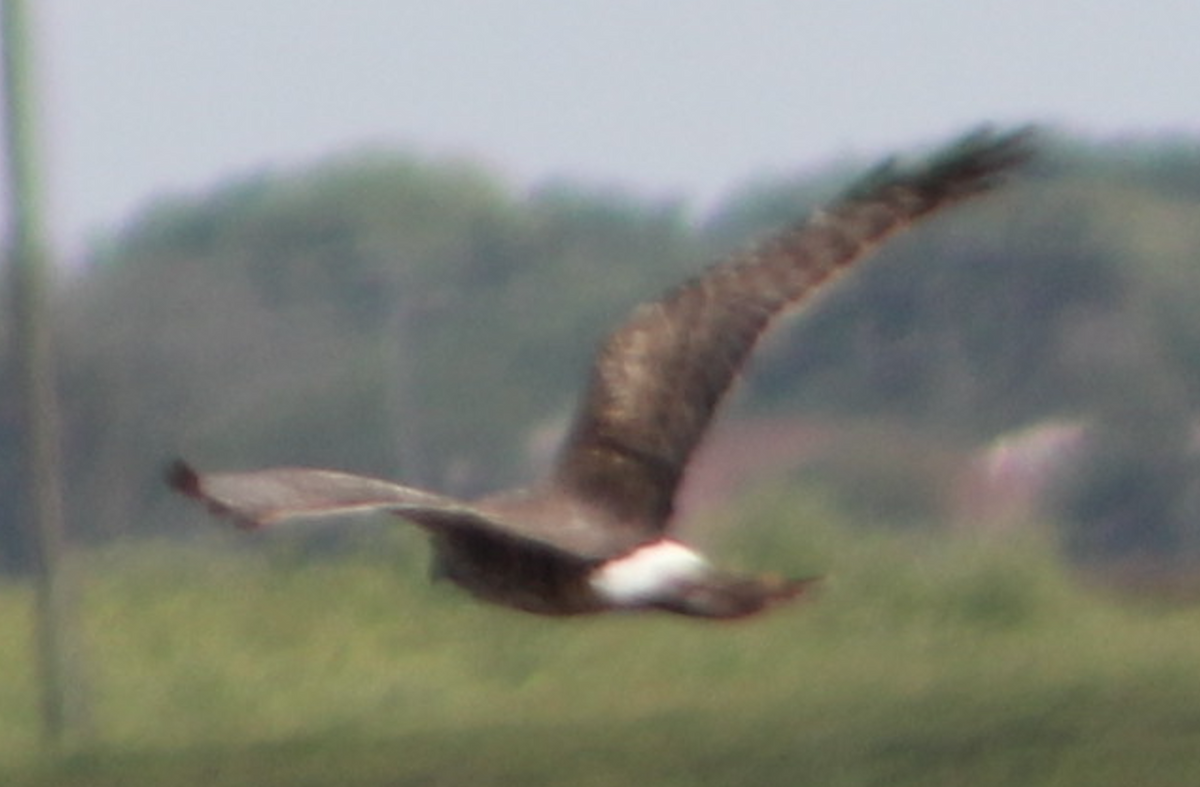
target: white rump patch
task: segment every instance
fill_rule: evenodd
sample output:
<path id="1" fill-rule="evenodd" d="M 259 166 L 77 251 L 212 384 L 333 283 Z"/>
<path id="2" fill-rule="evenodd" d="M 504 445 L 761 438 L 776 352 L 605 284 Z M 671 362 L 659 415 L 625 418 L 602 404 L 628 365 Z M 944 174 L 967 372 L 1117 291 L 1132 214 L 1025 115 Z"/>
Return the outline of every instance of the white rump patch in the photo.
<path id="1" fill-rule="evenodd" d="M 589 579 L 591 586 L 608 601 L 620 606 L 631 606 L 669 597 L 672 589 L 687 581 L 701 577 L 708 571 L 709 564 L 700 554 L 674 540 L 664 539 L 640 547 L 623 557 L 612 560 L 602 565 L 593 572 Z"/>

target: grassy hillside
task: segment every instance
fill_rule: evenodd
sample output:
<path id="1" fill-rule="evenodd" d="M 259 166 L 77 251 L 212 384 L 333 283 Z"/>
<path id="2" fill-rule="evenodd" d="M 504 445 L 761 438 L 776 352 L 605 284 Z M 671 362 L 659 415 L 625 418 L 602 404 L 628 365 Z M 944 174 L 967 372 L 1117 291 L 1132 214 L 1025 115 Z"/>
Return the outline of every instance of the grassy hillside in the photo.
<path id="1" fill-rule="evenodd" d="M 91 556 L 87 616 L 96 687 L 97 737 L 86 749 L 59 758 L 39 754 L 27 648 L 28 592 L 17 586 L 0 591 L 0 781 L 7 785 L 205 785 L 499 785 L 503 784 L 824 785 L 1194 785 L 1200 782 L 1200 609 L 1121 607 L 1078 590 L 1038 539 L 995 540 L 851 532 L 817 503 L 786 506 L 797 526 L 775 527 L 783 504 L 766 500 L 745 514 L 752 521 L 715 549 L 736 564 L 801 572 L 823 567 L 831 576 L 819 602 L 738 624 L 705 624 L 654 616 L 552 621 L 477 606 L 450 588 L 425 583 L 420 542 L 405 531 L 367 534 L 366 546 L 333 559 L 311 559 L 286 536 L 233 553 L 225 548 L 129 547 Z"/>

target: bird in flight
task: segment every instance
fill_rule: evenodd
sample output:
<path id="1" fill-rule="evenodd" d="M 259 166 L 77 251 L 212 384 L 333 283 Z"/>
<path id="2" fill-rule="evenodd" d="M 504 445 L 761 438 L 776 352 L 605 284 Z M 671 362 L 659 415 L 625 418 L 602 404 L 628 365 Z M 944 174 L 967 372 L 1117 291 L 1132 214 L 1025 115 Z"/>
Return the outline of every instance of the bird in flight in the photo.
<path id="1" fill-rule="evenodd" d="M 804 303 L 818 288 L 893 235 L 940 210 L 993 189 L 1031 156 L 1031 130 L 998 132 L 985 128 L 961 137 L 913 167 L 890 159 L 879 165 L 824 209 L 711 267 L 652 301 L 641 305 L 604 341 L 595 357 L 586 391 L 552 470 L 536 484 L 468 502 L 382 480 L 328 470 L 288 467 L 245 472 L 203 473 L 177 460 L 167 476 L 172 487 L 246 529 L 258 529 L 298 518 L 385 511 L 423 528 L 432 540 L 436 574 L 448 578 L 481 599 L 538 614 L 565 615 L 621 610 L 656 610 L 711 619 L 742 618 L 801 597 L 815 580 L 745 575 L 721 570 L 674 535 L 673 500 L 690 458 L 757 340 L 778 316 Z"/>

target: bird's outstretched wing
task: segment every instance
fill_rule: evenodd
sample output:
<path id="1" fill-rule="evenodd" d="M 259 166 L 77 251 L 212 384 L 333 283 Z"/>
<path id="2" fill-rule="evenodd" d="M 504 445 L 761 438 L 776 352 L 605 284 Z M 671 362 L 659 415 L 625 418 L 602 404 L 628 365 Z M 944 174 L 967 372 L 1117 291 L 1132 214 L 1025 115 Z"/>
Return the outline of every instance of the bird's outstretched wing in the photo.
<path id="1" fill-rule="evenodd" d="M 915 168 L 903 168 L 892 159 L 880 165 L 832 205 L 757 246 L 731 257 L 664 295 L 659 301 L 641 305 L 602 345 L 595 360 L 589 386 L 558 461 L 552 483 L 559 492 L 604 511 L 615 539 L 629 538 L 631 529 L 649 536 L 665 529 L 682 472 L 717 407 L 757 340 L 775 316 L 805 300 L 820 285 L 893 234 L 936 211 L 997 186 L 1005 173 L 1030 157 L 1030 129 L 1001 134 L 984 129 L 965 136 Z"/>
<path id="2" fill-rule="evenodd" d="M 244 529 L 264 528 L 287 520 L 372 512 L 389 513 L 411 521 L 431 531 L 468 531 L 541 551 L 553 551 L 562 559 L 572 560 L 581 559 L 517 523 L 502 522 L 474 507 L 454 499 L 377 479 L 329 470 L 289 467 L 230 473 L 200 473 L 182 460 L 176 460 L 167 468 L 167 481 L 176 491 L 204 503 L 213 514 L 230 520 Z"/>

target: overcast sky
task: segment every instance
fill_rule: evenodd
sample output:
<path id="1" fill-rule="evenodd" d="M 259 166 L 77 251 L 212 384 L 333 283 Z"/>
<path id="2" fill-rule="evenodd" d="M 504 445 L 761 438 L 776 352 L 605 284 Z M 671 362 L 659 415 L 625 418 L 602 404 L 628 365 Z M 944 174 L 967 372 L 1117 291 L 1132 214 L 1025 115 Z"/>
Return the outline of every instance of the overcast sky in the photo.
<path id="1" fill-rule="evenodd" d="M 704 204 L 758 173 L 804 169 L 847 154 L 871 155 L 935 141 L 982 121 L 1046 122 L 1099 139 L 1183 133 L 1200 138 L 1200 1 L 1186 0 L 559 0 L 44 0 L 36 2 L 48 184 L 56 238 L 65 248 L 121 222 L 158 194 L 195 190 L 265 166 L 290 166 L 369 144 L 475 157 L 517 185 L 563 175 Z"/>

